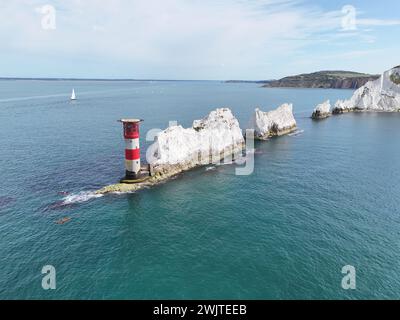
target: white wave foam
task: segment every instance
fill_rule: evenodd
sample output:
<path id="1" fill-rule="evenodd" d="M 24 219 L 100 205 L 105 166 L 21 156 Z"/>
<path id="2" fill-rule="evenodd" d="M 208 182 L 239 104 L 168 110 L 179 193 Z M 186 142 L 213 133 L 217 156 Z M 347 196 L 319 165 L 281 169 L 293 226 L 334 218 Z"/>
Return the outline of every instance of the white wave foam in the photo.
<path id="1" fill-rule="evenodd" d="M 205 170 L 206 171 L 214 170 L 217 168 L 214 166 L 208 166 L 210 167 L 206 167 Z"/>
<path id="2" fill-rule="evenodd" d="M 0 99 L 0 102 L 16 102 L 30 100 L 42 99 L 53 98 L 57 98 L 64 97 L 68 98 L 66 101 L 70 101 L 69 100 L 69 94 L 52 94 L 48 95 L 39 95 L 33 96 L 19 97 L 15 97 Z M 79 92 L 79 96 L 85 95 L 96 94 L 113 93 L 115 92 L 128 91 L 132 89 L 112 89 L 110 90 L 105 90 L 99 91 L 101 90 L 91 91 Z"/>
<path id="3" fill-rule="evenodd" d="M 303 130 L 297 130 L 293 132 L 287 135 L 291 136 L 297 136 L 303 133 L 305 131 Z"/>
<path id="4" fill-rule="evenodd" d="M 88 201 L 92 199 L 99 198 L 103 196 L 103 194 L 96 194 L 95 192 L 89 191 L 83 191 L 76 194 L 67 195 L 67 196 L 62 199 L 63 200 L 62 204 L 64 205 L 68 205 L 76 203 L 80 203 Z"/>
<path id="5" fill-rule="evenodd" d="M 63 94 L 54 94 L 52 95 L 42 95 L 34 96 L 20 97 L 10 98 L 0 99 L 0 102 L 15 102 L 28 100 L 39 99 L 43 99 L 57 97 L 68 97 L 67 95 Z"/>

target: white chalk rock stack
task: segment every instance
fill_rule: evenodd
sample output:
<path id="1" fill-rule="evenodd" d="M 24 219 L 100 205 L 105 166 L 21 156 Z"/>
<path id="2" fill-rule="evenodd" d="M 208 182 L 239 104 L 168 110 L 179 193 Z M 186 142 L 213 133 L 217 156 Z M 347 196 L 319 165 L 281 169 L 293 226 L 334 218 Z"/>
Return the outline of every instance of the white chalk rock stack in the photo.
<path id="1" fill-rule="evenodd" d="M 331 105 L 329 100 L 328 100 L 324 102 L 318 105 L 317 105 L 312 114 L 312 118 L 315 119 L 323 119 L 328 117 L 331 115 L 330 108 L 331 110 Z"/>
<path id="2" fill-rule="evenodd" d="M 350 112 L 354 111 L 354 107 L 350 100 L 338 100 L 335 104 L 335 105 L 332 111 L 332 114 L 338 114 Z"/>
<path id="3" fill-rule="evenodd" d="M 172 126 L 157 134 L 156 140 L 148 149 L 146 157 L 148 162 L 153 168 L 155 172 L 170 174 L 186 170 L 194 167 L 198 165 L 205 165 L 211 163 L 216 163 L 224 158 L 232 155 L 241 152 L 244 144 L 244 140 L 238 120 L 234 117 L 230 109 L 226 108 L 220 108 L 211 112 L 208 116 L 203 119 L 194 121 L 192 128 L 184 128 L 180 125 L 176 126 Z"/>
<path id="4" fill-rule="evenodd" d="M 354 111 L 396 112 L 400 111 L 400 65 L 383 73 L 381 77 L 375 81 L 371 81 L 356 91 L 350 100 L 341 100 L 337 101 L 333 110 L 332 113 L 336 114 Z"/>
<path id="5" fill-rule="evenodd" d="M 255 130 L 255 138 L 262 140 L 264 140 L 274 136 L 279 136 L 287 134 L 295 130 L 297 126 L 296 120 L 293 115 L 293 105 L 287 103 L 282 105 L 276 109 L 268 112 L 264 112 L 257 108 L 254 113 L 251 124 L 253 129 Z"/>

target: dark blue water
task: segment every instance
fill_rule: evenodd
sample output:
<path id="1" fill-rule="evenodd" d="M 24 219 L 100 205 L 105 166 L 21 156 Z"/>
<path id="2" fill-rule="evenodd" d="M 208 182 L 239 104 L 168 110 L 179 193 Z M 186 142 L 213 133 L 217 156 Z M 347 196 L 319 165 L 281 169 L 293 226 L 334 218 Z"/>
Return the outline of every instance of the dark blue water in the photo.
<path id="1" fill-rule="evenodd" d="M 270 299 L 397 298 L 400 291 L 400 209 L 400 114 L 346 114 L 315 123 L 308 118 L 315 105 L 325 100 L 351 97 L 352 92 L 345 90 L 264 89 L 252 84 L 227 84 L 215 82 L 82 82 L 52 81 L 0 81 L 0 298 L 211 298 Z M 255 172 L 249 176 L 235 176 L 235 166 L 227 165 L 208 170 L 200 168 L 181 175 L 167 183 L 133 194 L 111 195 L 83 202 L 86 193 L 115 182 L 123 175 L 124 144 L 120 124 L 115 121 L 122 117 L 143 117 L 142 136 L 151 128 L 165 128 L 172 119 L 187 127 L 216 107 L 229 106 L 245 129 L 254 107 L 270 110 L 285 102 L 293 102 L 299 129 L 305 131 L 295 136 L 287 136 L 256 144 Z M 57 290 L 44 291 L 41 286 L 41 268 L 49 263 L 57 269 Z M 357 269 L 357 290 L 348 291 L 341 288 L 342 267 L 349 264 Z M 71 103 L 68 96 L 74 86 L 79 100 Z M 68 205 L 60 192 L 69 192 L 72 203 Z M 55 223 L 64 216 L 72 219 L 65 225 Z M 142 156 L 149 143 L 143 140 Z"/>

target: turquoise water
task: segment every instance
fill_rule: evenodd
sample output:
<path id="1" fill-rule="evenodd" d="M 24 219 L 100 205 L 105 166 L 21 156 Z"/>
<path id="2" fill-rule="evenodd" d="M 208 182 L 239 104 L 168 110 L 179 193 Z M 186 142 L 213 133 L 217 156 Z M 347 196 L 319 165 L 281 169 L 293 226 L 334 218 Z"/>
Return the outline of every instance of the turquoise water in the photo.
<path id="1" fill-rule="evenodd" d="M 398 298 L 400 290 L 399 210 L 400 202 L 400 114 L 346 114 L 315 123 L 308 118 L 314 106 L 324 100 L 350 97 L 352 92 L 347 90 L 263 89 L 253 84 L 227 84 L 216 82 L 128 82 L 0 81 L 0 298 L 83 298 L 154 298 L 198 298 L 269 299 Z M 142 136 L 151 128 L 165 128 L 172 119 L 187 127 L 216 107 L 230 106 L 244 129 L 254 108 L 272 109 L 284 102 L 293 102 L 300 135 L 287 136 L 256 144 L 255 171 L 251 176 L 236 176 L 233 165 L 218 166 L 214 170 L 196 169 L 164 184 L 132 194 L 110 195 L 85 201 L 85 193 L 115 182 L 123 175 L 124 144 L 120 124 L 115 121 L 122 117 L 143 117 Z M 49 263 L 57 269 L 57 289 L 45 291 L 41 286 L 41 268 Z M 357 290 L 348 291 L 341 289 L 342 267 L 348 264 L 355 266 L 357 273 Z M 74 86 L 79 100 L 71 103 L 68 96 Z M 61 225 L 54 222 L 64 217 L 71 217 L 71 222 Z M 150 143 L 143 140 L 142 155 Z"/>

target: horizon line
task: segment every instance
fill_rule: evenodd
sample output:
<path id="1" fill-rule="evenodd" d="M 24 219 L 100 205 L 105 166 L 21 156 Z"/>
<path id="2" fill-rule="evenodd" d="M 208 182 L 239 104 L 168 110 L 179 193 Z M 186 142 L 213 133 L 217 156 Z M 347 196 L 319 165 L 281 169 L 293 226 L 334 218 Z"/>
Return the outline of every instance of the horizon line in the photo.
<path id="1" fill-rule="evenodd" d="M 228 81 L 230 80 L 225 80 L 219 79 L 215 80 L 203 79 L 162 79 L 142 78 L 144 79 L 136 78 L 138 79 L 132 78 L 80 78 L 60 77 L 0 77 L 0 80 L 33 80 L 56 81 L 66 81 L 64 80 L 73 81 L 161 81 L 198 81 Z"/>
<path id="2" fill-rule="evenodd" d="M 243 83 L 266 83 L 277 79 L 261 80 L 233 79 L 213 79 L 215 80 L 207 79 L 154 79 L 150 78 L 146 79 L 122 78 L 75 78 L 53 77 L 0 77 L 0 81 L 14 80 L 15 81 L 77 81 L 97 81 L 122 82 L 126 81 L 137 82 L 147 82 L 151 81 L 156 82 L 208 82 Z"/>

